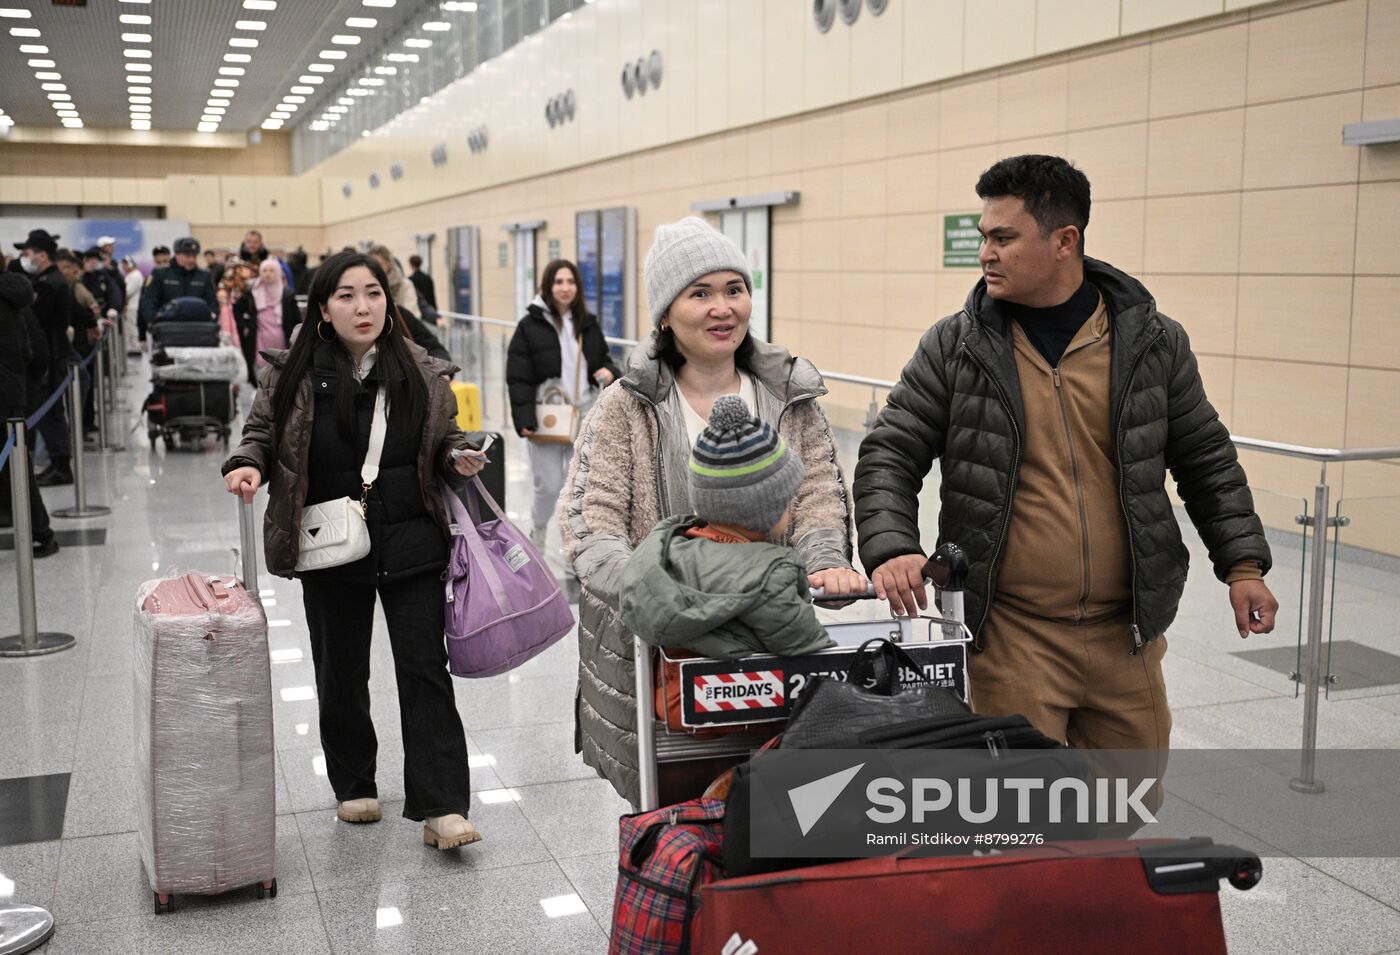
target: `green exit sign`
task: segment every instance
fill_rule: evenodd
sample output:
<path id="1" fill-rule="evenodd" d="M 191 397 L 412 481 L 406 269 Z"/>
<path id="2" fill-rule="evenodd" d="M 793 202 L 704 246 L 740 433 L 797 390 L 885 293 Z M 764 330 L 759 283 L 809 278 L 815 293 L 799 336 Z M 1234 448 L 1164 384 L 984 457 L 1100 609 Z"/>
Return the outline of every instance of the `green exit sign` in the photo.
<path id="1" fill-rule="evenodd" d="M 979 267 L 978 255 L 982 236 L 977 230 L 981 214 L 971 214 L 949 215 L 944 217 L 943 264 L 945 268 L 974 268 Z"/>

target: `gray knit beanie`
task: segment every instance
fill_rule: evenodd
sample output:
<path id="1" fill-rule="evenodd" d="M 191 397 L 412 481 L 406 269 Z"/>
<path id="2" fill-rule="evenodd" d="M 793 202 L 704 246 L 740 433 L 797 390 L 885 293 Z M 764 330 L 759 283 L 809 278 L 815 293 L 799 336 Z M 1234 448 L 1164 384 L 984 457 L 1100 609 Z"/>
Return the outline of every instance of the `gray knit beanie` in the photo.
<path id="1" fill-rule="evenodd" d="M 805 474 L 800 458 L 787 447 L 784 440 L 770 425 L 751 416 L 741 396 L 724 394 L 714 401 L 708 424 L 697 440 L 690 461 L 690 498 L 695 514 L 705 520 L 765 532 L 775 526 L 789 506 Z"/>
<path id="2" fill-rule="evenodd" d="M 752 281 L 746 256 L 732 240 L 716 230 L 703 220 L 693 216 L 657 228 L 654 240 L 645 262 L 645 277 L 650 317 L 654 326 L 682 291 L 697 278 L 711 272 L 727 270 L 740 273 L 747 287 L 752 292 Z"/>

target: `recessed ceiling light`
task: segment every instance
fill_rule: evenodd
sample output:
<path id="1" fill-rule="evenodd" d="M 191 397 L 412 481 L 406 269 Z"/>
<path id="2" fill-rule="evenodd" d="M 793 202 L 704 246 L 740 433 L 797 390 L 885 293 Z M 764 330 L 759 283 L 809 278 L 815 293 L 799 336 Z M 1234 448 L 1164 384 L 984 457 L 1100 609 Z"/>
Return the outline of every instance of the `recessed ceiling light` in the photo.
<path id="1" fill-rule="evenodd" d="M 125 64 L 126 70 L 130 73 L 148 73 L 154 69 L 150 64 L 133 62 Z"/>
<path id="2" fill-rule="evenodd" d="M 346 59 L 348 55 L 347 51 L 335 50 L 321 50 L 318 55 L 323 60 L 339 60 Z"/>
<path id="3" fill-rule="evenodd" d="M 83 128 L 83 123 L 81 119 L 75 118 L 64 118 L 62 121 L 62 125 L 68 128 Z"/>
<path id="4" fill-rule="evenodd" d="M 244 68 L 240 67 L 225 66 L 218 69 L 219 74 L 225 76 L 241 76 L 245 75 L 246 71 Z"/>
<path id="5" fill-rule="evenodd" d="M 134 4 L 149 4 L 152 0 L 119 0 L 119 2 Z"/>
<path id="6" fill-rule="evenodd" d="M 275 10 L 277 5 L 276 0 L 244 0 L 243 4 L 243 8 L 249 10 L 255 10 L 270 11 Z"/>
<path id="7" fill-rule="evenodd" d="M 153 57 L 152 50 L 140 48 L 125 49 L 123 53 L 126 58 L 139 59 L 149 59 Z"/>
<path id="8" fill-rule="evenodd" d="M 47 98 L 52 101 L 71 101 L 71 94 L 65 93 L 48 93 Z"/>
<path id="9" fill-rule="evenodd" d="M 67 89 L 66 85 L 62 83 L 53 83 L 47 82 L 42 84 L 41 85 L 41 89 L 45 91 L 63 92 Z"/>
<path id="10" fill-rule="evenodd" d="M 14 8 L 0 8 L 0 18 L 27 19 L 31 18 L 32 14 L 29 10 Z"/>
<path id="11" fill-rule="evenodd" d="M 300 85 L 291 87 L 291 92 L 295 94 L 311 94 L 315 92 L 314 88 L 309 86 L 303 86 Z"/>
<path id="12" fill-rule="evenodd" d="M 422 29 L 431 32 L 443 32 L 451 29 L 451 25 L 443 21 L 433 21 L 422 24 Z"/>
<path id="13" fill-rule="evenodd" d="M 354 98 L 348 97 L 340 97 L 338 100 L 339 103 L 346 106 L 354 104 Z"/>
<path id="14" fill-rule="evenodd" d="M 272 119 L 285 120 L 290 118 L 290 114 L 283 111 L 275 111 L 269 114 Z"/>
<path id="15" fill-rule="evenodd" d="M 332 37 L 332 43 L 340 45 L 357 45 L 361 42 L 361 38 L 356 35 L 339 34 Z"/>
<path id="16" fill-rule="evenodd" d="M 17 27 L 9 29 L 10 35 L 16 37 L 36 38 L 42 35 L 40 30 L 32 28 L 24 28 Z"/>
<path id="17" fill-rule="evenodd" d="M 151 96 L 129 95 L 129 102 L 132 104 L 150 104 L 152 100 Z"/>
<path id="18" fill-rule="evenodd" d="M 234 97 L 234 91 L 230 90 L 223 90 L 217 89 L 211 91 L 210 98 L 215 99 L 226 99 Z"/>
<path id="19" fill-rule="evenodd" d="M 152 91 L 151 87 L 147 86 L 128 86 L 128 94 L 146 95 L 150 95 Z"/>
<path id="20" fill-rule="evenodd" d="M 56 115 L 63 117 L 78 117 L 79 115 L 78 111 L 74 109 L 66 109 L 56 109 Z"/>
<path id="21" fill-rule="evenodd" d="M 51 69 L 56 66 L 56 62 L 51 59 L 31 59 L 26 62 L 29 67 L 37 69 Z"/>
<path id="22" fill-rule="evenodd" d="M 374 73 L 381 75 L 397 75 L 397 68 L 388 66 L 378 66 L 374 68 Z"/>
<path id="23" fill-rule="evenodd" d="M 124 24 L 133 25 L 148 25 L 152 23 L 152 16 L 141 14 L 123 14 L 119 16 L 119 21 Z"/>
<path id="24" fill-rule="evenodd" d="M 39 71 L 34 74 L 36 79 L 43 80 L 62 80 L 62 74 L 58 72 L 48 71 Z"/>
<path id="25" fill-rule="evenodd" d="M 281 128 L 283 124 L 281 120 L 277 119 L 271 119 L 264 121 L 261 125 L 263 129 L 276 130 Z"/>
<path id="26" fill-rule="evenodd" d="M 240 81 L 236 79 L 226 78 L 219 78 L 214 81 L 215 85 L 219 87 L 236 88 L 240 83 Z"/>
<path id="27" fill-rule="evenodd" d="M 445 12 L 457 12 L 472 13 L 477 12 L 478 4 L 472 0 L 445 0 L 440 4 L 440 8 Z"/>
<path id="28" fill-rule="evenodd" d="M 363 5 L 367 7 L 384 8 L 391 8 L 395 6 L 397 0 L 363 0 Z"/>
<path id="29" fill-rule="evenodd" d="M 298 83 L 311 84 L 321 84 L 324 82 L 325 78 L 321 76 L 309 75 L 303 75 L 298 78 Z"/>
<path id="30" fill-rule="evenodd" d="M 329 73 L 334 71 L 334 66 L 322 63 L 313 63 L 308 66 L 308 69 L 313 72 L 320 73 Z"/>
<path id="31" fill-rule="evenodd" d="M 234 47 L 243 48 L 256 48 L 258 45 L 258 41 L 252 38 L 234 37 L 229 40 L 229 45 Z"/>
<path id="32" fill-rule="evenodd" d="M 129 112 L 133 114 L 141 114 L 143 113 L 148 114 L 152 112 L 152 106 L 133 105 L 129 107 Z"/>
<path id="33" fill-rule="evenodd" d="M 235 23 L 235 28 L 240 30 L 255 31 L 262 31 L 266 29 L 267 25 L 265 21 L 249 20 L 240 20 Z"/>
<path id="34" fill-rule="evenodd" d="M 428 48 L 432 46 L 432 41 L 420 38 L 411 38 L 404 41 L 404 46 L 417 49 Z"/>
<path id="35" fill-rule="evenodd" d="M 376 78 L 369 77 L 361 79 L 360 84 L 363 86 L 380 87 L 385 85 L 386 81 L 381 78 Z"/>
<path id="36" fill-rule="evenodd" d="M 346 20 L 346 27 L 354 29 L 372 29 L 377 25 L 378 21 L 374 18 L 356 17 L 351 17 Z"/>
<path id="37" fill-rule="evenodd" d="M 197 131 L 202 132 L 216 132 L 219 124 L 211 122 L 202 122 L 197 125 Z"/>
<path id="38" fill-rule="evenodd" d="M 296 96 L 290 95 L 283 98 L 283 103 L 301 104 L 305 102 L 305 96 Z"/>
<path id="39" fill-rule="evenodd" d="M 250 54 L 236 53 L 225 53 L 223 59 L 224 61 L 230 63 L 250 63 L 252 58 Z"/>
<path id="40" fill-rule="evenodd" d="M 50 52 L 48 47 L 44 45 L 24 44 L 19 47 L 19 52 L 26 54 L 47 54 Z"/>
<path id="41" fill-rule="evenodd" d="M 134 131 L 149 131 L 151 128 L 151 123 L 147 121 L 146 122 L 133 120 L 130 125 L 130 128 Z"/>
<path id="42" fill-rule="evenodd" d="M 123 42 L 132 43 L 148 43 L 152 42 L 152 35 L 145 33 L 123 33 L 121 38 Z"/>

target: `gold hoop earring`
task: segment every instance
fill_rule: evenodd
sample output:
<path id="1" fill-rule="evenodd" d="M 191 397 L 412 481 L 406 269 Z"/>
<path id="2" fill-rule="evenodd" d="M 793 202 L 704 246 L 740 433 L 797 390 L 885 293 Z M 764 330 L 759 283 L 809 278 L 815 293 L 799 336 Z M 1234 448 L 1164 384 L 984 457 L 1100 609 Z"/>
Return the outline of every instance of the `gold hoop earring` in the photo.
<path id="1" fill-rule="evenodd" d="M 336 336 L 332 325 L 332 337 L 328 339 L 323 335 L 321 334 L 323 326 L 331 326 L 331 323 L 324 320 L 322 320 L 317 323 L 317 334 L 319 339 L 326 343 L 331 343 L 335 341 Z"/>

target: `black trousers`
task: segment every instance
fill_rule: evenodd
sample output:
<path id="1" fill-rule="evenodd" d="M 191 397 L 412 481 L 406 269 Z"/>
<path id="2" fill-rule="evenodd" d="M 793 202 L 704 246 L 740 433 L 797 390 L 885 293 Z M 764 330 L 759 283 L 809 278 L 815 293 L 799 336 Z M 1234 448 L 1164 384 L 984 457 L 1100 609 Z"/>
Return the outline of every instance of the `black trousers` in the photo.
<path id="1" fill-rule="evenodd" d="M 403 815 L 412 820 L 455 813 L 469 815 L 470 784 L 465 733 L 455 705 L 444 640 L 443 585 L 439 574 L 430 572 L 378 586 L 391 642 L 401 714 L 406 799 Z M 378 796 L 375 780 L 377 739 L 371 717 L 368 681 L 376 586 L 317 572 L 301 578 L 317 682 L 321 739 L 329 780 L 339 801 Z"/>
<path id="2" fill-rule="evenodd" d="M 33 541 L 37 544 L 45 544 L 53 534 L 48 513 L 36 482 L 31 463 L 28 482 L 30 511 Z M 8 523 L 13 521 L 13 509 L 10 468 L 14 465 L 11 457 L 0 471 L 0 514 Z M 30 440 L 26 443 L 31 445 L 29 449 L 32 454 L 32 438 L 33 432 L 29 431 Z M 1 447 L 4 440 L 0 440 Z"/>

